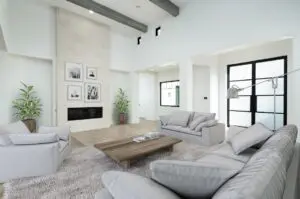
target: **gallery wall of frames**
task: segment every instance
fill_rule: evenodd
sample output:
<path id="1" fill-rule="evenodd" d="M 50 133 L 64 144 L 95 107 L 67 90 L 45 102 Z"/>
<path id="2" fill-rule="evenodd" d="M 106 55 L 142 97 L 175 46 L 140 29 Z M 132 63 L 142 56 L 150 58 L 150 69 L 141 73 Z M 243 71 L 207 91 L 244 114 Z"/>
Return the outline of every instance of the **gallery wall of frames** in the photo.
<path id="1" fill-rule="evenodd" d="M 65 80 L 67 83 L 67 100 L 70 101 L 83 101 L 88 103 L 95 102 L 101 102 L 101 84 L 99 83 L 98 76 L 98 68 L 96 67 L 92 67 L 79 63 L 74 63 L 66 62 L 65 65 Z"/>

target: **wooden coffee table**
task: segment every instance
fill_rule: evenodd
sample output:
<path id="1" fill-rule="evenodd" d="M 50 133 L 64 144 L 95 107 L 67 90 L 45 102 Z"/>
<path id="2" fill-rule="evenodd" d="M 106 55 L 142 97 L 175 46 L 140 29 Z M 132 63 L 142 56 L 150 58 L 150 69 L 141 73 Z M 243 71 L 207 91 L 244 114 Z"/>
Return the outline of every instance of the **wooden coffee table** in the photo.
<path id="1" fill-rule="evenodd" d="M 177 144 L 177 143 L 181 142 L 181 140 L 167 136 L 164 136 L 153 140 L 149 140 L 138 143 L 137 143 L 133 141 L 133 137 L 114 141 L 96 144 L 95 143 L 95 148 L 96 148 L 102 151 L 108 156 L 126 168 L 130 167 L 131 163 L 139 159 L 147 156 L 153 153 L 158 152 L 164 150 L 173 150 L 173 145 Z"/>

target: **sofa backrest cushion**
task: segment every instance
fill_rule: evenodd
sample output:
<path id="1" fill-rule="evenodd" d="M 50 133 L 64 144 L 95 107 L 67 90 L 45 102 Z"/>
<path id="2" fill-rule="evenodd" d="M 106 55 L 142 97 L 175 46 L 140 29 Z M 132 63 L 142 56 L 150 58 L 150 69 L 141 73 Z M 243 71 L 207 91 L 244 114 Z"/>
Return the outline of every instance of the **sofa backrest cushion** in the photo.
<path id="1" fill-rule="evenodd" d="M 208 120 L 206 121 L 201 123 L 197 125 L 197 127 L 195 129 L 196 133 L 197 132 L 203 131 L 201 130 L 206 127 L 211 127 L 217 125 L 218 121 L 216 120 Z"/>
<path id="2" fill-rule="evenodd" d="M 46 133 L 44 134 L 34 133 L 32 134 L 10 134 L 9 136 L 11 140 L 14 145 L 25 145 L 40 144 L 51 143 L 60 141 L 56 133 Z"/>
<path id="3" fill-rule="evenodd" d="M 192 113 L 185 111 L 177 111 L 173 113 L 172 113 L 168 121 L 167 125 L 174 125 L 179 126 L 186 127 L 189 121 L 190 117 L 190 114 Z"/>
<path id="4" fill-rule="evenodd" d="M 260 150 L 265 150 L 267 149 L 278 152 L 279 155 L 283 158 L 286 169 L 287 170 L 288 169 L 292 159 L 294 152 L 294 148 L 296 141 L 297 137 L 297 133 L 298 131 L 296 126 L 294 125 L 287 125 L 277 130 L 274 135 L 269 138 L 264 144 L 261 148 Z"/>
<path id="5" fill-rule="evenodd" d="M 276 153 L 269 150 L 264 150 L 256 153 L 251 158 L 245 166 L 240 172 L 240 173 L 225 183 L 217 192 L 213 197 L 213 199 L 243 199 L 247 198 L 256 199 L 282 199 L 283 194 L 285 186 L 286 174 L 285 170 L 284 165 L 280 156 Z"/>
<path id="6" fill-rule="evenodd" d="M 11 123 L 6 125 L 0 126 L 0 134 L 5 133 L 11 133 L 18 134 L 31 133 L 24 123 L 21 121 L 17 121 L 19 122 Z"/>
<path id="7" fill-rule="evenodd" d="M 257 144 L 266 140 L 272 135 L 275 134 L 261 123 L 258 123 L 254 124 L 254 125 L 239 133 L 238 133 L 232 137 L 229 141 L 235 153 L 238 154 L 251 147 Z"/>
<path id="8" fill-rule="evenodd" d="M 209 198 L 218 190 L 220 186 L 237 173 L 244 167 L 244 163 L 228 158 L 216 155 L 208 155 L 194 162 L 188 161 L 165 160 L 161 160 L 155 161 L 150 164 L 150 167 L 152 178 L 161 184 L 168 188 L 172 190 L 176 193 L 184 198 Z"/>
<path id="9" fill-rule="evenodd" d="M 210 113 L 198 112 L 194 112 L 193 119 L 193 120 L 198 117 L 201 116 L 206 116 L 207 118 L 207 120 L 211 120 L 215 119 L 216 113 Z"/>

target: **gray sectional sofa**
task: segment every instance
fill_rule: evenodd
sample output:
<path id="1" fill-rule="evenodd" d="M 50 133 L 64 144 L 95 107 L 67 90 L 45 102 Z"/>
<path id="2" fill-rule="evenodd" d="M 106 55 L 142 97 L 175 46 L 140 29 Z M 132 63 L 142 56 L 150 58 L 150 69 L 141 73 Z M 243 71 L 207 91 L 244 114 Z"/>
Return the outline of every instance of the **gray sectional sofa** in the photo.
<path id="1" fill-rule="evenodd" d="M 95 199 L 151 199 L 155 198 L 160 199 L 199 199 L 203 198 L 222 199 L 298 199 L 297 190 L 297 176 L 299 176 L 299 144 L 296 144 L 297 132 L 297 127 L 293 125 L 289 125 L 281 128 L 263 142 L 259 149 L 249 148 L 238 154 L 232 146 L 232 140 L 221 144 L 212 151 L 194 161 L 160 160 L 152 162 L 150 166 L 151 179 L 124 172 L 110 171 L 103 174 L 102 179 L 105 188 L 96 193 Z M 259 131 L 253 134 L 259 134 Z"/>
<path id="2" fill-rule="evenodd" d="M 181 111 L 177 111 L 170 115 L 160 116 L 160 120 L 158 122 L 157 127 L 157 131 L 162 133 L 162 134 L 178 138 L 179 139 L 203 145 L 208 146 L 220 143 L 224 141 L 225 133 L 225 124 L 219 123 L 215 119 L 215 113 L 205 113 L 195 112 Z"/>

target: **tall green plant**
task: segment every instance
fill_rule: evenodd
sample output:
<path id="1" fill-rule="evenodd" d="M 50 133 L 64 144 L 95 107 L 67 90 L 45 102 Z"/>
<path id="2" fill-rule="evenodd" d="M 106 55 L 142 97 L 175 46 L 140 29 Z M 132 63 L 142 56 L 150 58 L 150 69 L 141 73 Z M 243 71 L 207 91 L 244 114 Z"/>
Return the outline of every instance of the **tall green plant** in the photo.
<path id="1" fill-rule="evenodd" d="M 42 109 L 41 110 L 42 105 L 40 100 L 41 99 L 36 96 L 36 92 L 34 91 L 34 87 L 31 85 L 26 85 L 25 83 L 21 82 L 23 86 L 24 87 L 18 90 L 20 90 L 20 94 L 18 98 L 17 99 L 13 101 L 13 107 L 15 110 L 15 115 L 17 119 L 21 120 L 32 119 L 36 119 L 40 116 Z"/>
<path id="2" fill-rule="evenodd" d="M 129 106 L 130 100 L 129 102 L 128 97 L 126 93 L 123 89 L 119 88 L 118 93 L 117 91 L 116 99 L 115 103 L 114 103 L 118 112 L 121 113 L 127 114 L 129 111 Z"/>

